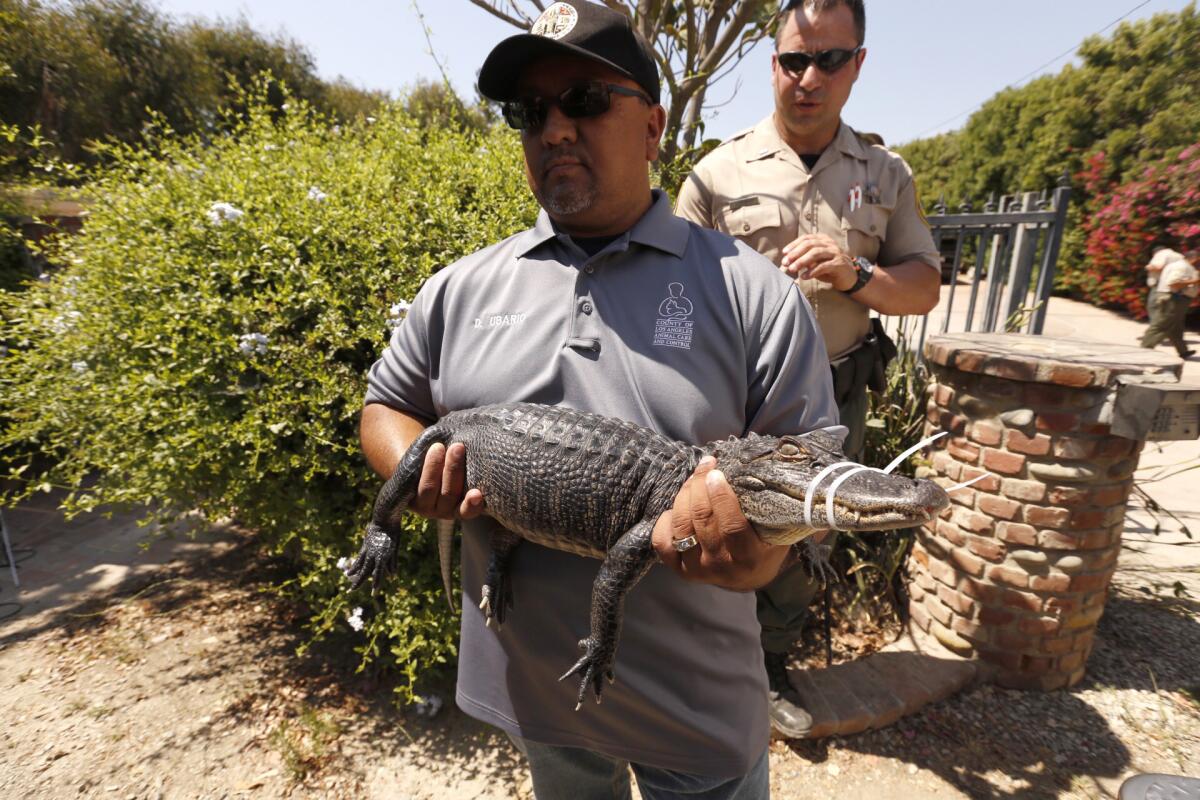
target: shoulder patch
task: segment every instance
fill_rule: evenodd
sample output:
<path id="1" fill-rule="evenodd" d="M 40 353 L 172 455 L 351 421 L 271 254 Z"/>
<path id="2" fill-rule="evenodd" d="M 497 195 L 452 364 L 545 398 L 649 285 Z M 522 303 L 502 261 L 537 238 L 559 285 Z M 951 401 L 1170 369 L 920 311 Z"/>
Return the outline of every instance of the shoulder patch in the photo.
<path id="1" fill-rule="evenodd" d="M 915 180 L 913 183 L 913 189 L 914 201 L 919 218 L 927 229 L 932 228 L 925 214 L 918 189 Z"/>

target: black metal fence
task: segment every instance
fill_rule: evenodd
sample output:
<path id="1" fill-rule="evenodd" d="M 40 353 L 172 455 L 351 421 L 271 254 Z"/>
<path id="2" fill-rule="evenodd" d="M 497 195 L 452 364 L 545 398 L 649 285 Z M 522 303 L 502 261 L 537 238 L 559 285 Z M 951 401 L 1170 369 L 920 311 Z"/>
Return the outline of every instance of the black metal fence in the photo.
<path id="1" fill-rule="evenodd" d="M 942 202 L 928 219 L 935 242 L 943 256 L 943 282 L 949 283 L 944 302 L 937 310 L 941 332 L 961 331 L 1042 333 L 1064 231 L 1071 189 L 1065 177 L 1054 191 L 1032 192 L 990 199 L 981 212 L 975 212 L 968 201 L 952 214 Z M 920 325 L 918 348 L 922 348 L 930 318 L 925 316 Z"/>

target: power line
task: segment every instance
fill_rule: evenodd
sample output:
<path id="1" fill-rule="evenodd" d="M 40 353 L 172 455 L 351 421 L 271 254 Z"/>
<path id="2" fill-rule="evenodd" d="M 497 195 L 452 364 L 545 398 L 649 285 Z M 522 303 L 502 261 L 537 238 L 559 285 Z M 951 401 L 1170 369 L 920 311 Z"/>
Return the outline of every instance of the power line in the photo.
<path id="1" fill-rule="evenodd" d="M 1073 54 L 1079 49 L 1081 42 L 1068 50 L 1027 73 L 1020 78 L 1004 87 L 1005 89 L 1017 86 L 1056 62 Z M 1144 0 L 1140 4 L 1091 35 L 1095 36 L 1105 32 L 1150 3 L 1152 0 Z M 917 139 L 922 138 L 931 133 L 975 110 L 974 107 L 958 113 L 917 135 Z"/>

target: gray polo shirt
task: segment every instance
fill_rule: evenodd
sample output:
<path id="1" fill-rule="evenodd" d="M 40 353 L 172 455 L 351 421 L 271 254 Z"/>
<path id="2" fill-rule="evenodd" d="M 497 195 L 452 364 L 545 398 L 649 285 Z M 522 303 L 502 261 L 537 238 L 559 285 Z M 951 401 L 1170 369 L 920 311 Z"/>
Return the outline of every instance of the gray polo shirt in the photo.
<path id="1" fill-rule="evenodd" d="M 794 433 L 837 424 L 827 356 L 805 300 L 787 276 L 741 242 L 674 217 L 665 194 L 655 192 L 653 206 L 631 230 L 590 258 L 542 214 L 533 228 L 469 256 L 430 277 L 369 377 L 367 399 L 429 420 L 466 407 L 515 401 L 557 404 L 626 419 L 681 441 L 697 444 L 749 432 Z M 457 701 L 464 712 L 519 736 L 550 744 L 582 747 L 645 765 L 717 777 L 740 776 L 754 764 L 768 743 L 766 688 L 754 595 L 686 582 L 658 565 L 629 593 L 615 665 L 617 681 L 604 690 L 604 703 L 574 710 L 578 679 L 557 680 L 578 658 L 577 642 L 588 634 L 591 586 L 601 562 L 524 542 L 517 549 L 510 569 L 515 605 L 501 632 L 486 628 L 478 605 L 489 552 L 487 518 L 466 523 L 462 546 L 463 611 Z"/>

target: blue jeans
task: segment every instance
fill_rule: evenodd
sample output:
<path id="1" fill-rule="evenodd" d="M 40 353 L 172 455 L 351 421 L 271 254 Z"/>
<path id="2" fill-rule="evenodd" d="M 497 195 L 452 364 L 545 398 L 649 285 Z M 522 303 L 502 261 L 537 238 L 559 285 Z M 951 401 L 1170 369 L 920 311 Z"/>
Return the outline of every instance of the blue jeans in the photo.
<path id="1" fill-rule="evenodd" d="M 629 772 L 631 766 L 644 800 L 770 800 L 768 751 L 764 751 L 757 763 L 744 775 L 730 779 L 714 778 L 634 764 L 580 748 L 547 745 L 509 735 L 513 742 L 526 757 L 530 769 L 535 797 L 539 800 L 629 800 L 631 796 Z"/>

